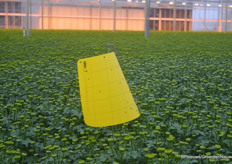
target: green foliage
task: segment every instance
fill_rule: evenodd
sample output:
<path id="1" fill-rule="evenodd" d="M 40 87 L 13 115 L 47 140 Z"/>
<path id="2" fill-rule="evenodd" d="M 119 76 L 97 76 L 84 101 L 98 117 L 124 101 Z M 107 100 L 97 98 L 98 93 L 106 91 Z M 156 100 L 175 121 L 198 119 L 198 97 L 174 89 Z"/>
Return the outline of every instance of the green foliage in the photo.
<path id="1" fill-rule="evenodd" d="M 143 32 L 116 32 L 72 31 L 34 31 L 31 37 L 22 38 L 22 31 L 14 30 L 0 30 L 0 142 L 0 155 L 1 163 L 160 163 L 199 163 L 230 162 L 230 159 L 181 159 L 181 155 L 216 155 L 220 154 L 226 156 L 232 155 L 232 70 L 231 32 L 227 34 L 219 33 L 189 33 L 151 32 L 151 38 L 144 38 Z M 76 61 L 82 58 L 99 55 L 107 52 L 107 43 L 113 43 L 118 49 L 118 59 L 139 109 L 141 113 L 141 117 L 134 121 L 113 127 L 95 128 L 88 127 L 84 124 L 81 106 Z"/>

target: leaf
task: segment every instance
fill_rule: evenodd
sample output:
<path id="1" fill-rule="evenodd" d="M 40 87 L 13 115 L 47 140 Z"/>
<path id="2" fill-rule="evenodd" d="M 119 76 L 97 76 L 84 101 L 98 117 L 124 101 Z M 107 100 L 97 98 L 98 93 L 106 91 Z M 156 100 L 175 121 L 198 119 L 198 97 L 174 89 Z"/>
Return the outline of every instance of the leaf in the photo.
<path id="1" fill-rule="evenodd" d="M 83 114 L 79 109 L 75 109 L 70 111 L 72 112 L 72 113 L 80 119 L 82 118 Z"/>
<path id="2" fill-rule="evenodd" d="M 189 159 L 183 158 L 185 159 L 181 159 L 179 163 L 182 164 L 189 164 L 193 162 L 193 163 L 197 163 L 198 161 L 197 160 Z"/>
<path id="3" fill-rule="evenodd" d="M 177 131 L 177 133 L 182 134 L 183 134 L 183 130 L 181 129 L 181 125 L 177 123 L 175 123 L 168 129 L 171 130 L 172 129 Z"/>
<path id="4" fill-rule="evenodd" d="M 205 133 L 199 130 L 193 130 L 192 132 L 194 133 L 192 134 L 201 135 L 205 136 Z"/>
<path id="5" fill-rule="evenodd" d="M 202 143 L 201 144 L 205 146 L 206 146 L 211 142 L 208 140 L 204 140 L 200 142 Z"/>
<path id="6" fill-rule="evenodd" d="M 11 133 L 11 136 L 18 136 L 19 134 L 18 130 L 13 130 L 9 133 Z"/>
<path id="7" fill-rule="evenodd" d="M 104 162 L 107 160 L 108 156 L 109 155 L 104 154 L 99 157 L 99 161 Z"/>
<path id="8" fill-rule="evenodd" d="M 139 153 L 136 151 L 132 151 L 130 154 L 130 155 L 133 159 L 137 159 L 139 157 Z"/>
<path id="9" fill-rule="evenodd" d="M 28 138 L 25 139 L 27 140 L 22 140 L 22 144 L 24 144 L 27 148 L 28 146 L 28 144 L 32 141 Z"/>
<path id="10" fill-rule="evenodd" d="M 150 148 L 155 147 L 153 146 L 157 143 L 156 142 L 155 140 L 150 140 L 148 141 L 147 142 L 147 147 Z"/>
<path id="11" fill-rule="evenodd" d="M 196 160 L 191 160 L 190 163 L 192 164 L 199 163 L 199 161 L 195 159 Z"/>
<path id="12" fill-rule="evenodd" d="M 180 100 L 181 105 L 182 103 L 183 105 L 186 101 L 187 100 L 189 99 L 183 98 Z"/>
<path id="13" fill-rule="evenodd" d="M 215 146 L 212 146 L 207 148 L 210 150 L 214 150 L 215 148 Z"/>

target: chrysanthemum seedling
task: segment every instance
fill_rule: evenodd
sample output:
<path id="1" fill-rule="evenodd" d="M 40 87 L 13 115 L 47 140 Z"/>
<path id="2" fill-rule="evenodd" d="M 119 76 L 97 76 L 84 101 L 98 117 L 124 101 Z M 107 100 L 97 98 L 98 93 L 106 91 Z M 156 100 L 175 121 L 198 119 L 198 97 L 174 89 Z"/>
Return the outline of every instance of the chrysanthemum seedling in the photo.
<path id="1" fill-rule="evenodd" d="M 113 162 L 113 164 L 121 164 L 118 162 Z"/>
<path id="2" fill-rule="evenodd" d="M 190 142 L 191 140 L 191 138 L 186 138 L 185 140 L 186 142 Z"/>
<path id="3" fill-rule="evenodd" d="M 200 146 L 200 148 L 201 150 L 205 150 L 206 148 L 206 146 L 202 146 L 204 145 Z"/>
<path id="4" fill-rule="evenodd" d="M 4 149 L 5 147 L 5 145 L 4 144 L 0 144 L 0 149 Z"/>
<path id="5" fill-rule="evenodd" d="M 145 154 L 145 156 L 148 160 L 148 163 L 152 163 L 150 164 L 154 163 L 154 159 L 157 154 L 153 153 L 147 153 L 149 154 Z"/>
<path id="6" fill-rule="evenodd" d="M 79 163 L 77 164 L 85 164 L 85 160 L 81 160 L 77 162 Z"/>
<path id="7" fill-rule="evenodd" d="M 16 161 L 20 160 L 21 156 L 19 155 L 17 155 L 13 157 Z"/>
<path id="8" fill-rule="evenodd" d="M 181 159 L 181 155 L 180 155 L 176 153 L 175 156 L 176 164 L 177 164 L 180 159 Z"/>
<path id="9" fill-rule="evenodd" d="M 187 129 L 188 126 L 186 124 L 182 124 L 182 128 L 185 129 Z"/>
<path id="10" fill-rule="evenodd" d="M 165 151 L 167 149 L 160 147 L 156 149 L 158 150 L 157 151 L 161 153 Z"/>
<path id="11" fill-rule="evenodd" d="M 167 138 L 168 143 L 169 141 L 170 148 L 173 148 L 173 142 L 175 139 L 175 137 L 171 135 Z"/>
<path id="12" fill-rule="evenodd" d="M 171 160 L 171 156 L 173 151 L 172 149 L 166 149 L 164 152 L 167 156 L 164 157 L 167 159 L 167 163 L 169 164 Z"/>
<path id="13" fill-rule="evenodd" d="M 130 132 L 130 135 L 135 136 L 136 134 L 136 132 Z"/>
<path id="14" fill-rule="evenodd" d="M 164 153 L 168 155 L 172 154 L 173 150 L 171 149 L 166 149 Z"/>
<path id="15" fill-rule="evenodd" d="M 19 118 L 21 119 L 25 118 L 25 115 L 20 115 Z"/>
<path id="16" fill-rule="evenodd" d="M 228 158 L 224 158 L 219 160 L 222 162 L 229 162 L 231 160 Z"/>
<path id="17" fill-rule="evenodd" d="M 6 141 L 6 143 L 4 144 L 9 145 L 14 145 L 14 142 L 12 141 Z"/>
<path id="18" fill-rule="evenodd" d="M 68 149 L 65 147 L 63 147 L 62 150 L 62 152 L 66 152 Z"/>
<path id="19" fill-rule="evenodd" d="M 203 130 L 206 125 L 204 124 L 203 124 L 200 126 Z"/>
<path id="20" fill-rule="evenodd" d="M 163 164 L 165 159 L 163 158 L 158 158 L 158 161 L 162 164 Z"/>
<path id="21" fill-rule="evenodd" d="M 215 159 L 214 158 L 210 158 L 209 161 L 211 163 L 215 163 Z"/>

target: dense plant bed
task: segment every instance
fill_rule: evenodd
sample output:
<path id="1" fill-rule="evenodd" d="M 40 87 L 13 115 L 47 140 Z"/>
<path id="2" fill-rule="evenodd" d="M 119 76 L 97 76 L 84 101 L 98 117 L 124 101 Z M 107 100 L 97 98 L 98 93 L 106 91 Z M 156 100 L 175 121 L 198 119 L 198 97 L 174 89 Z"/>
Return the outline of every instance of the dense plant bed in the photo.
<path id="1" fill-rule="evenodd" d="M 230 159 L 193 159 L 181 158 L 181 155 L 197 156 L 201 155 L 216 156 L 220 155 L 232 156 L 232 46 L 232 34 L 214 33 L 188 33 L 152 32 L 150 38 L 145 39 L 143 32 L 114 32 L 66 31 L 33 31 L 31 37 L 22 37 L 22 31 L 12 30 L 0 30 L 0 37 L 0 145 L 0 163 L 111 163 L 115 162 L 122 163 L 174 163 L 202 163 L 218 161 L 228 163 Z M 112 43 L 117 47 L 118 53 L 117 57 L 142 115 L 138 119 L 115 127 L 95 128 L 88 127 L 84 124 L 80 99 L 76 61 L 81 58 L 103 54 L 108 51 L 107 44 Z"/>

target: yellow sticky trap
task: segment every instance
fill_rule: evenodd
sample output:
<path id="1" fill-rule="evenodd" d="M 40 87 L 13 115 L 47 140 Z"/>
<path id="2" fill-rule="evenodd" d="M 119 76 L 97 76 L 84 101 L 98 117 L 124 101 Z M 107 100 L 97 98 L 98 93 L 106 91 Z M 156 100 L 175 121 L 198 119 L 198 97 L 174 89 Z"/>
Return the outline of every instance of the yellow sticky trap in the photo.
<path id="1" fill-rule="evenodd" d="M 98 56 L 78 60 L 78 70 L 80 91 L 81 101 L 84 118 L 85 123 L 89 126 L 96 127 L 110 126 L 119 124 L 127 122 L 137 118 L 140 114 L 127 83 L 114 52 Z"/>

